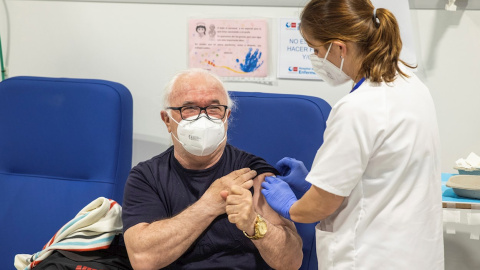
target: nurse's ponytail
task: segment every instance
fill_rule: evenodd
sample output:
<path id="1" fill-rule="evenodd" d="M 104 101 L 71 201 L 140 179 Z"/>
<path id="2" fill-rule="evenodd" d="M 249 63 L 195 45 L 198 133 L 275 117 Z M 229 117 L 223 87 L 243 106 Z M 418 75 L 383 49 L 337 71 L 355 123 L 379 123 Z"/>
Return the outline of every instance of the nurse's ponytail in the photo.
<path id="1" fill-rule="evenodd" d="M 397 74 L 407 77 L 407 74 L 402 71 L 399 65 L 401 63 L 410 68 L 416 68 L 400 60 L 399 56 L 402 48 L 402 44 L 399 27 L 396 18 L 389 10 L 381 8 L 375 9 L 369 0 L 311 0 L 304 8 L 301 15 L 301 30 L 316 40 L 327 44 L 335 40 L 340 40 L 344 42 L 352 42 L 356 44 L 361 61 L 360 68 L 355 80 L 365 77 L 374 82 L 393 82 Z"/>
<path id="2" fill-rule="evenodd" d="M 360 76 L 368 78 L 374 82 L 379 82 L 383 81 L 387 82 L 391 82 L 395 79 L 397 72 L 403 76 L 408 77 L 399 67 L 398 62 L 402 63 L 408 67 L 415 68 L 401 60 L 399 57 L 402 47 L 402 40 L 401 40 L 399 27 L 395 16 L 387 9 L 380 8 L 378 9 L 374 9 L 372 19 L 374 26 L 376 30 L 372 31 L 370 36 L 367 40 L 365 53 L 360 72 Z"/>

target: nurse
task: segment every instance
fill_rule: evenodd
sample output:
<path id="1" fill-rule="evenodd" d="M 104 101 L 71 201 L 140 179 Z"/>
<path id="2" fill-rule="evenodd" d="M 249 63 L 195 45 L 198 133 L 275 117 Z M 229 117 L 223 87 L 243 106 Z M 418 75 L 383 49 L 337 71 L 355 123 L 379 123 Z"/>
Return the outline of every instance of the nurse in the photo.
<path id="1" fill-rule="evenodd" d="M 435 270 L 444 269 L 439 136 L 435 109 L 429 90 L 411 71 L 412 66 L 399 59 L 402 43 L 398 24 L 393 14 L 388 9 L 375 9 L 370 0 L 311 0 L 301 13 L 301 33 L 314 52 L 310 57 L 314 70 L 323 80 L 332 85 L 338 85 L 354 80 L 351 92 L 334 105 L 327 121 L 323 144 L 317 153 L 309 173 L 302 162 L 291 158 L 284 158 L 276 164 L 281 176 L 265 178 L 262 192 L 272 208 L 286 218 L 301 223 L 321 222 L 316 226 L 316 238 L 319 269 L 402 269 Z"/>

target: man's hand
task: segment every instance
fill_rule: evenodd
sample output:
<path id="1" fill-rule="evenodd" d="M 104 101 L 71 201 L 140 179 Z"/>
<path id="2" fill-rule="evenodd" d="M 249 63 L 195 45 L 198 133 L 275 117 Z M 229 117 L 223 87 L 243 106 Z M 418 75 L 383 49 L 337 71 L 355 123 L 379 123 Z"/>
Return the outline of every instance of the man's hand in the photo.
<path id="1" fill-rule="evenodd" d="M 247 189 L 243 187 L 235 185 L 231 187 L 230 192 L 228 192 L 228 196 L 225 192 L 222 192 L 222 197 L 226 197 L 226 212 L 228 216 L 228 220 L 232 223 L 236 225 L 238 229 L 245 232 L 250 235 L 254 235 L 254 225 L 257 213 L 254 210 L 253 204 L 252 193 Z"/>
<path id="2" fill-rule="evenodd" d="M 233 186 L 238 186 L 245 189 L 250 189 L 253 185 L 253 178 L 257 175 L 256 171 L 252 170 L 249 168 L 244 168 L 232 172 L 229 174 L 214 181 L 210 186 L 201 198 L 209 201 L 208 205 L 215 211 L 216 215 L 222 214 L 226 212 L 226 201 L 222 198 L 221 193 L 223 191 L 229 193 Z"/>

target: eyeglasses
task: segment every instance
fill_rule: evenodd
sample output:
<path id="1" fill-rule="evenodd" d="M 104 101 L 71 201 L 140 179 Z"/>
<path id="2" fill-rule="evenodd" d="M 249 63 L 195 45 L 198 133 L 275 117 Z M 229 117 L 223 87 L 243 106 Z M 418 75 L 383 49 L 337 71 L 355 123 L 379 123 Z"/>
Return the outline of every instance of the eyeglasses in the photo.
<path id="1" fill-rule="evenodd" d="M 225 117 L 226 111 L 229 107 L 225 105 L 210 105 L 205 107 L 193 106 L 170 107 L 167 107 L 167 109 L 178 110 L 180 113 L 181 117 L 183 120 L 192 121 L 196 120 L 199 118 L 202 111 L 205 111 L 207 118 L 211 120 L 222 119 Z M 187 119 L 191 117 L 196 117 L 192 119 Z M 213 117 L 217 119 L 214 119 L 209 117 Z"/>

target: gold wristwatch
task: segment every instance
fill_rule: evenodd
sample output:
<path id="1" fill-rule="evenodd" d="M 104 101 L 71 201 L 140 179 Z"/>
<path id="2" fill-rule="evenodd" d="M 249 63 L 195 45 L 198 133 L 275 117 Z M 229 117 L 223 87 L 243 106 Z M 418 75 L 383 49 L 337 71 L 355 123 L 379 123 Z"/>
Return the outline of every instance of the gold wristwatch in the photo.
<path id="1" fill-rule="evenodd" d="M 252 236 L 248 235 L 245 231 L 243 231 L 244 235 L 250 239 L 255 240 L 263 238 L 267 232 L 267 225 L 265 221 L 261 216 L 257 214 L 254 225 L 254 235 Z"/>

